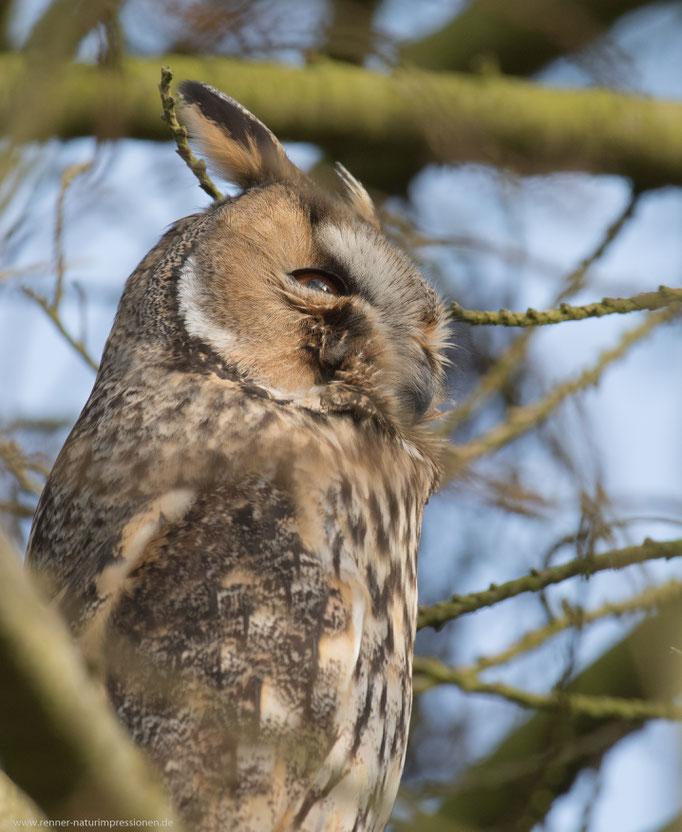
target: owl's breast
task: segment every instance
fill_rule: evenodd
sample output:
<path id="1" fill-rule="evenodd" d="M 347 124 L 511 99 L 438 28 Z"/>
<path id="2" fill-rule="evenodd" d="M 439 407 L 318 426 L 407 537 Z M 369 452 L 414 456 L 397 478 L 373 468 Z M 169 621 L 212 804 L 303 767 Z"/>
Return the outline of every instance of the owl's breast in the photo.
<path id="1" fill-rule="evenodd" d="M 80 620 L 85 642 L 100 648 L 111 701 L 135 738 L 154 757 L 188 825 L 203 830 L 252 830 L 254 816 L 262 819 L 261 829 L 381 829 L 389 816 L 402 770 L 411 708 L 411 662 L 416 620 L 416 552 L 428 476 L 399 442 L 347 417 L 326 417 L 252 391 L 234 393 L 235 384 L 202 388 L 201 382 L 179 380 L 172 393 L 135 400 L 105 432 L 95 417 L 77 426 L 56 467 L 56 476 L 78 471 L 78 482 L 69 489 L 63 481 L 47 487 L 45 513 L 70 511 L 70 533 L 50 540 L 38 530 L 34 541 L 41 560 L 48 544 L 65 548 L 56 560 L 62 593 L 86 605 Z M 103 461 L 115 474 L 107 489 Z"/>
<path id="2" fill-rule="evenodd" d="M 409 476 L 400 476 L 400 461 L 388 447 L 384 458 L 379 442 L 374 446 L 371 464 L 360 454 L 352 468 L 341 465 L 334 470 L 321 505 L 325 531 L 332 532 L 329 540 L 334 577 L 345 586 L 358 622 L 362 621 L 361 634 L 356 626 L 352 652 L 346 651 L 342 688 L 345 692 L 343 731 L 337 742 L 337 753 L 343 746 L 344 774 L 322 802 L 316 805 L 305 828 L 316 829 L 327 811 L 338 820 L 338 828 L 381 829 L 387 821 L 395 798 L 403 766 L 411 711 L 411 664 L 417 613 L 416 559 L 423 501 L 411 487 Z M 321 644 L 320 663 L 335 661 L 331 644 Z M 360 799 L 348 802 L 349 793 Z"/>

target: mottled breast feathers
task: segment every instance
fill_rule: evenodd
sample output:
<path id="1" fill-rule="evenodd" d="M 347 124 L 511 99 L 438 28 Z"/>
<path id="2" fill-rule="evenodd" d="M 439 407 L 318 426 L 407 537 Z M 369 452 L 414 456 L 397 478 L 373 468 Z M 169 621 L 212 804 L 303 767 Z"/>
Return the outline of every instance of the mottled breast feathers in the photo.
<path id="1" fill-rule="evenodd" d="M 206 85 L 190 82 L 181 86 L 185 118 L 194 136 L 222 175 L 241 186 L 244 191 L 174 225 L 132 274 L 126 285 L 91 396 L 58 458 L 39 504 L 29 545 L 28 564 L 50 588 L 99 674 L 122 721 L 155 761 L 189 829 L 205 832 L 279 830 L 382 830 L 390 817 L 403 765 L 411 707 L 411 666 L 417 610 L 416 559 L 423 506 L 439 480 L 438 445 L 424 424 L 442 389 L 444 332 L 443 306 L 412 263 L 383 236 L 372 200 L 360 183 L 341 167 L 342 196 L 326 193 L 294 166 L 273 134 L 235 101 Z"/>

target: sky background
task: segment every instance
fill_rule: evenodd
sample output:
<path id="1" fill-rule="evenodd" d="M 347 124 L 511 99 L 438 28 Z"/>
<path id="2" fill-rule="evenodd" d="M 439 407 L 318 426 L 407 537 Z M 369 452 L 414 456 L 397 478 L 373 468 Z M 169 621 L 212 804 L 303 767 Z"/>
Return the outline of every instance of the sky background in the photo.
<path id="1" fill-rule="evenodd" d="M 21 233 L 0 254 L 0 269 L 27 269 L 23 276 L 0 279 L 0 422 L 23 417 L 62 417 L 72 424 L 88 395 L 95 376 L 21 290 L 21 285 L 49 295 L 53 284 L 55 207 L 60 173 L 70 163 L 95 160 L 92 172 L 76 181 L 66 196 L 64 246 L 68 266 L 64 319 L 76 333 L 85 320 L 88 349 L 98 359 L 109 330 L 124 280 L 172 221 L 202 208 L 209 202 L 170 144 L 126 140 L 98 149 L 91 138 L 26 147 L 24 181 L 0 221 L 0 234 L 20 221 Z M 407 200 L 394 199 L 388 207 L 413 221 L 422 233 L 439 238 L 468 237 L 489 247 L 433 245 L 421 251 L 425 272 L 445 296 L 478 308 L 546 308 L 556 293 L 558 279 L 589 253 L 630 198 L 629 185 L 620 178 L 577 174 L 515 178 L 481 166 L 444 167 L 432 165 L 412 180 Z M 599 385 L 562 409 L 555 425 L 574 452 L 588 480 L 601 481 L 619 507 L 645 519 L 632 525 L 617 544 L 681 536 L 669 519 L 682 517 L 682 341 L 679 324 L 659 328 L 607 373 Z M 427 603 L 517 577 L 532 568 L 557 535 L 575 530 L 575 491 L 549 461 L 526 440 L 493 457 L 491 468 L 525 455 L 525 480 L 557 501 L 552 521 L 539 524 L 482 506 L 476 495 L 457 484 L 432 499 L 426 511 L 420 563 L 420 599 Z M 680 737 L 676 728 L 656 722 L 610 751 L 597 780 L 585 773 L 547 817 L 546 830 L 570 832 L 580 829 L 585 803 L 594 802 L 589 832 L 648 832 L 680 810 Z M 679 286 L 682 273 L 682 190 L 668 187 L 642 196 L 634 217 L 595 269 L 589 288 L 570 300 L 583 304 L 605 295 L 626 296 L 665 285 Z M 628 15 L 609 32 L 606 83 L 634 93 L 682 99 L 682 5 L 664 2 Z M 639 319 L 631 314 L 544 328 L 534 340 L 530 359 L 536 372 L 537 392 L 581 371 Z M 501 648 L 527 627 L 544 621 L 538 599 L 521 598 L 462 620 L 449 636 L 419 637 L 423 651 L 440 639 L 440 655 L 458 663 Z M 433 743 L 445 714 L 457 721 L 463 712 L 473 713 L 475 726 L 466 739 L 473 754 L 485 754 L 523 714 L 513 706 L 443 688 L 424 694 L 423 718 L 433 720 Z M 462 3 L 389 0 L 379 9 L 378 24 L 395 38 L 416 37 L 446 21 Z M 548 592 L 549 601 L 568 594 L 585 605 L 629 595 L 637 585 L 671 576 L 671 565 L 649 564 L 634 575 L 605 575 Z M 550 651 L 539 651 L 505 670 L 502 679 L 535 690 L 560 675 L 570 646 L 558 639 Z M 597 43 L 580 61 L 557 60 L 538 77 L 547 85 L 574 86 L 598 83 L 590 56 L 606 46 Z M 625 622 L 606 621 L 587 632 L 578 645 L 578 667 L 587 664 L 624 633 Z M 467 394 L 467 342 L 457 346 L 450 395 L 454 401 Z M 137 48 L 152 51 L 162 46 L 154 32 L 134 18 L 125 22 Z M 19 43 L 45 2 L 18 3 L 13 32 Z M 286 145 L 289 155 L 303 168 L 314 164 L 319 152 L 311 145 Z M 438 772 L 424 763 L 425 776 L 444 779 L 457 768 L 456 749 Z M 495 252 L 512 248 L 524 254 L 513 263 Z M 53 440 L 55 453 L 66 434 L 66 429 Z M 86 60 L 93 45 L 85 43 L 80 50 Z M 598 801 L 589 800 L 598 786 Z"/>

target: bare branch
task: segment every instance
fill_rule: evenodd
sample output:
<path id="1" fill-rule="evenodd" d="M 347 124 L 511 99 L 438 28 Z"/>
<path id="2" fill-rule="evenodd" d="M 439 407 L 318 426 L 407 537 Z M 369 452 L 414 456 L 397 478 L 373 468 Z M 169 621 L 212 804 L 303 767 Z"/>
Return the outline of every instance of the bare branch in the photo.
<path id="1" fill-rule="evenodd" d="M 0 687 L 0 751 L 6 773 L 50 815 L 61 818 L 80 817 L 79 809 L 96 807 L 102 818 L 172 819 L 171 808 L 144 756 L 137 750 L 88 678 L 84 666 L 75 652 L 65 626 L 54 611 L 46 607 L 30 583 L 6 541 L 0 537 L 0 663 L 3 669 L 3 683 Z"/>
<path id="2" fill-rule="evenodd" d="M 504 308 L 496 312 L 465 309 L 455 302 L 450 303 L 450 313 L 453 320 L 474 325 L 499 325 L 511 327 L 524 327 L 541 326 L 614 314 L 622 314 L 646 310 L 655 310 L 673 304 L 682 302 L 682 288 L 672 288 L 662 286 L 656 291 L 641 293 L 629 298 L 616 298 L 604 297 L 602 301 L 580 306 L 572 306 L 563 302 L 558 308 L 540 311 L 530 308 L 524 313 L 510 311 Z"/>
<path id="3" fill-rule="evenodd" d="M 68 166 L 62 173 L 60 189 L 57 201 L 56 216 L 54 235 L 54 242 L 56 283 L 51 307 L 57 310 L 60 304 L 63 294 L 63 284 L 66 267 L 63 246 L 64 216 L 64 205 L 66 194 L 72 182 L 78 177 L 91 168 L 91 162 Z"/>
<path id="4" fill-rule="evenodd" d="M 84 343 L 79 339 L 74 338 L 66 328 L 59 314 L 59 310 L 54 308 L 48 300 L 27 287 L 22 287 L 22 291 L 42 308 L 61 334 L 69 344 L 83 359 L 93 370 L 98 371 L 98 363 L 89 353 Z"/>
<path id="5" fill-rule="evenodd" d="M 8 472 L 13 475 L 22 490 L 29 493 L 40 494 L 43 486 L 31 476 L 31 472 L 38 473 L 45 477 L 50 473 L 44 464 L 37 458 L 27 456 L 18 443 L 12 440 L 0 440 L 0 461 Z"/>
<path id="6" fill-rule="evenodd" d="M 323 60 L 302 68 L 266 63 L 178 55 L 171 58 L 177 77 L 199 78 L 229 93 L 264 121 L 280 139 L 315 141 L 367 183 L 395 192 L 428 162 L 479 162 L 512 168 L 521 173 L 541 173 L 554 170 L 583 170 L 627 176 L 641 189 L 682 183 L 682 164 L 677 137 L 682 133 L 682 104 L 597 89 L 563 90 L 501 77 L 479 77 L 409 70 L 385 74 L 346 64 Z M 109 73 L 78 62 L 66 67 L 58 88 L 39 114 L 15 133 L 21 141 L 55 135 L 66 137 L 91 133 L 101 138 L 118 137 L 124 128 L 129 137 L 163 140 L 166 135 L 155 115 L 154 87 L 158 82 L 158 58 L 124 58 L 121 73 Z M 18 107 L 15 81 L 26 74 L 26 63 L 19 55 L 0 55 L 0 125 L 8 131 Z M 110 117 L 120 112 L 121 120 Z"/>
<path id="7" fill-rule="evenodd" d="M 649 560 L 664 558 L 668 560 L 682 555 L 682 539 L 659 542 L 647 539 L 640 545 L 607 552 L 591 557 L 577 558 L 566 563 L 539 571 L 534 569 L 530 574 L 499 585 L 492 585 L 486 590 L 466 595 L 455 595 L 448 601 L 429 606 L 423 606 L 419 608 L 418 628 L 431 627 L 439 628 L 444 624 L 465 614 L 490 606 L 508 598 L 527 592 L 536 592 L 548 586 L 579 575 L 588 576 L 604 570 L 617 569 Z"/>
<path id="8" fill-rule="evenodd" d="M 476 672 L 505 663 L 540 646 L 557 633 L 573 627 L 581 628 L 588 624 L 608 616 L 620 617 L 624 615 L 654 610 L 663 605 L 682 597 L 682 582 L 673 580 L 661 586 L 650 586 L 637 595 L 622 602 L 609 602 L 592 611 L 574 607 L 564 602 L 564 615 L 554 619 L 544 626 L 527 632 L 516 642 L 500 653 L 481 657 L 472 669 Z"/>
<path id="9" fill-rule="evenodd" d="M 529 709 L 542 710 L 560 710 L 575 716 L 587 716 L 597 719 L 607 718 L 632 720 L 653 719 L 682 720 L 682 707 L 670 703 L 605 696 L 595 696 L 558 690 L 545 695 L 522 690 L 500 682 L 483 682 L 474 671 L 450 667 L 435 659 L 416 657 L 412 668 L 415 675 L 424 679 L 415 679 L 415 691 L 422 692 L 437 684 L 454 684 L 466 692 L 492 694 Z"/>
<path id="10" fill-rule="evenodd" d="M 668 321 L 679 313 L 680 305 L 676 303 L 671 307 L 651 313 L 642 324 L 626 332 L 615 347 L 602 353 L 597 362 L 579 375 L 556 386 L 541 399 L 531 404 L 510 410 L 508 418 L 477 439 L 463 445 L 450 447 L 448 468 L 452 471 L 460 468 L 464 465 L 507 444 L 546 420 L 559 405 L 572 395 L 597 383 L 608 366 L 623 356 L 633 344 L 643 339 L 658 325 Z"/>
<path id="11" fill-rule="evenodd" d="M 64 338 L 92 369 L 97 371 L 98 363 L 90 355 L 82 338 L 77 339 L 68 331 L 61 317 L 61 303 L 63 299 L 63 285 L 66 268 L 63 250 L 64 202 L 67 190 L 75 179 L 91 168 L 91 162 L 69 166 L 62 173 L 60 190 L 57 201 L 54 241 L 56 279 L 53 297 L 51 301 L 27 287 L 22 287 L 22 291 L 42 308 Z"/>
<path id="12" fill-rule="evenodd" d="M 161 81 L 158 87 L 160 93 L 163 109 L 162 119 L 166 122 L 177 145 L 176 153 L 181 157 L 198 180 L 202 189 L 215 201 L 221 200 L 224 196 L 213 183 L 208 174 L 205 162 L 195 157 L 190 148 L 187 140 L 188 134 L 186 128 L 179 123 L 175 114 L 175 100 L 170 93 L 170 84 L 174 74 L 169 67 L 161 67 Z"/>

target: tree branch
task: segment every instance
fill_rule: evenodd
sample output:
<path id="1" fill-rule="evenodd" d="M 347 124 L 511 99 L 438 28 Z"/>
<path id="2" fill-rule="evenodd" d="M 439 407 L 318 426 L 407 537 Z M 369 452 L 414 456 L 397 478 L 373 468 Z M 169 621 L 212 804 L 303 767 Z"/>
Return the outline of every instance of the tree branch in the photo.
<path id="1" fill-rule="evenodd" d="M 401 51 L 402 60 L 430 69 L 464 71 L 476 70 L 485 62 L 493 62 L 503 73 L 523 75 L 534 73 L 554 58 L 583 48 L 600 36 L 611 23 L 631 9 L 646 5 L 649 0 L 570 0 L 513 0 L 475 0 L 443 28 L 419 41 L 408 43 Z"/>
<path id="2" fill-rule="evenodd" d="M 7 776 L 4 772 L 0 769 L 0 828 L 10 830 L 10 822 L 21 820 L 38 820 L 45 819 L 44 815 L 28 796 L 19 789 Z"/>
<path id="3" fill-rule="evenodd" d="M 334 0 L 331 4 L 331 20 L 327 28 L 327 37 L 324 51 L 327 56 L 335 60 L 361 65 L 375 50 L 373 20 L 379 0 Z"/>
<path id="4" fill-rule="evenodd" d="M 49 472 L 48 468 L 35 456 L 28 456 L 16 441 L 3 439 L 0 435 L 0 462 L 7 471 L 16 479 L 17 483 L 22 490 L 28 493 L 40 494 L 43 486 L 31 476 L 29 472 L 36 472 L 47 478 Z"/>
<path id="5" fill-rule="evenodd" d="M 502 447 L 535 427 L 545 420 L 570 396 L 597 383 L 608 366 L 623 356 L 633 344 L 647 336 L 658 325 L 668 321 L 679 312 L 679 302 L 672 306 L 649 314 L 644 322 L 625 333 L 615 347 L 602 353 L 595 364 L 577 376 L 559 384 L 552 389 L 542 398 L 530 404 L 510 410 L 507 419 L 476 439 L 461 445 L 450 446 L 448 450 L 448 472 L 456 470 L 478 458 Z"/>
<path id="6" fill-rule="evenodd" d="M 549 809 L 556 797 L 568 791 L 579 772 L 598 763 L 601 755 L 626 735 L 639 728 L 641 722 L 609 718 L 601 719 L 549 709 L 539 712 L 512 730 L 488 756 L 465 771 L 449 789 L 436 815 L 441 825 L 429 826 L 429 817 L 416 817 L 409 828 L 455 832 L 461 828 L 502 832 L 529 832 Z M 638 624 L 624 639 L 598 658 L 566 686 L 567 693 L 593 697 L 605 696 L 641 700 L 672 700 L 679 694 L 682 677 L 677 663 L 671 660 L 670 645 L 679 645 L 682 638 L 680 626 L 679 602 L 676 598 L 657 614 Z M 542 783 L 546 784 L 543 800 L 537 806 L 538 786 Z"/>
<path id="7" fill-rule="evenodd" d="M 66 266 L 63 247 L 64 213 L 64 204 L 67 190 L 75 179 L 90 169 L 92 163 L 85 163 L 68 166 L 62 173 L 60 190 L 57 202 L 54 239 L 56 281 L 53 296 L 51 301 L 27 287 L 21 287 L 24 294 L 39 305 L 50 319 L 67 342 L 85 361 L 91 368 L 97 371 L 98 364 L 88 351 L 84 341 L 84 335 L 77 340 L 67 329 L 62 319 L 60 309 L 63 298 L 64 279 L 66 271 Z"/>
<path id="8" fill-rule="evenodd" d="M 98 23 L 107 21 L 116 11 L 121 0 L 90 0 L 86 3 L 76 0 L 52 0 L 34 26 L 24 46 L 24 52 L 30 55 L 32 60 L 44 67 L 62 61 L 70 59 L 75 53 L 80 42 Z"/>
<path id="9" fill-rule="evenodd" d="M 660 286 L 658 291 L 644 292 L 629 298 L 616 298 L 604 297 L 602 301 L 580 306 L 573 306 L 563 303 L 557 308 L 539 312 L 531 307 L 524 313 L 510 311 L 504 308 L 496 312 L 465 309 L 455 302 L 450 303 L 450 315 L 454 321 L 467 323 L 473 325 L 499 325 L 511 327 L 522 327 L 541 326 L 560 323 L 566 321 L 576 321 L 591 317 L 600 317 L 612 314 L 624 314 L 636 311 L 655 310 L 668 305 L 682 302 L 682 288 L 672 288 Z"/>
<path id="10" fill-rule="evenodd" d="M 93 686 L 62 622 L 54 611 L 45 606 L 4 539 L 0 537 L 0 661 L 4 681 L 0 688 L 0 753 L 6 774 L 50 816 L 62 819 L 92 816 L 95 811 L 102 818 L 164 819 L 173 817 L 169 803 L 147 761 L 106 706 L 101 695 Z M 0 808 L 0 820 L 5 821 L 4 808 Z"/>
<path id="11" fill-rule="evenodd" d="M 53 136 L 70 137 L 93 133 L 101 138 L 123 136 L 164 141 L 166 133 L 156 114 L 155 92 L 159 63 L 170 64 L 177 78 L 199 78 L 228 92 L 261 118 L 281 139 L 315 141 L 369 183 L 396 190 L 427 162 L 479 162 L 512 168 L 524 174 L 561 170 L 583 170 L 628 176 L 641 188 L 682 183 L 682 160 L 677 139 L 682 132 L 682 104 L 631 96 L 599 89 L 565 91 L 505 78 L 473 78 L 463 75 L 401 70 L 389 76 L 347 64 L 319 61 L 304 68 L 217 58 L 207 59 L 176 55 L 158 58 L 126 58 L 119 73 L 81 64 L 69 64 L 55 99 L 45 103 L 38 117 L 21 121 L 20 141 Z M 0 54 L 0 122 L 7 132 L 22 103 L 11 96 L 26 66 L 20 55 Z"/>
<path id="12" fill-rule="evenodd" d="M 438 684 L 454 684 L 467 693 L 481 693 L 495 695 L 528 709 L 553 711 L 562 710 L 574 716 L 585 716 L 595 719 L 645 720 L 650 719 L 682 720 L 682 707 L 669 702 L 649 701 L 617 697 L 585 695 L 557 690 L 545 695 L 519 689 L 501 682 L 483 682 L 473 670 L 448 666 L 434 658 L 415 657 L 413 667 L 415 678 L 415 692 L 422 692 Z"/>
<path id="13" fill-rule="evenodd" d="M 41 307 L 60 333 L 69 344 L 83 359 L 89 367 L 96 371 L 98 370 L 98 363 L 88 352 L 84 342 L 80 339 L 76 339 L 66 328 L 59 314 L 59 310 L 52 305 L 47 299 L 27 287 L 21 287 L 24 293 Z"/>
<path id="14" fill-rule="evenodd" d="M 439 628 L 444 624 L 461 616 L 526 592 L 536 592 L 548 586 L 579 575 L 588 576 L 604 570 L 617 569 L 649 560 L 664 558 L 668 560 L 682 555 L 682 539 L 658 542 L 648 539 L 638 546 L 632 546 L 610 551 L 591 557 L 577 558 L 565 563 L 541 571 L 533 570 L 529 575 L 514 579 L 499 585 L 491 585 L 490 589 L 465 595 L 455 595 L 448 601 L 429 606 L 420 606 L 418 618 L 418 629 L 429 626 Z"/>
<path id="15" fill-rule="evenodd" d="M 8 28 L 11 10 L 12 0 L 0 0 L 0 51 L 4 51 L 10 48 L 10 42 Z"/>
<path id="16" fill-rule="evenodd" d="M 527 632 L 509 647 L 497 654 L 481 656 L 472 669 L 478 672 L 485 669 L 503 664 L 542 645 L 547 640 L 558 633 L 572 627 L 581 628 L 588 624 L 608 616 L 618 617 L 629 614 L 655 609 L 660 606 L 682 598 L 682 582 L 672 580 L 662 586 L 649 586 L 637 595 L 621 602 L 608 602 L 596 609 L 588 610 L 573 607 L 564 602 L 564 615 L 555 618 L 542 627 Z"/>
<path id="17" fill-rule="evenodd" d="M 176 152 L 183 160 L 198 180 L 201 188 L 215 201 L 221 200 L 223 195 L 211 180 L 208 175 L 205 162 L 195 157 L 189 146 L 187 129 L 178 122 L 175 112 L 175 100 L 170 93 L 170 86 L 173 76 L 171 69 L 167 67 L 161 67 L 161 81 L 158 86 L 161 98 L 163 110 L 162 118 L 166 123 L 177 146 Z"/>

